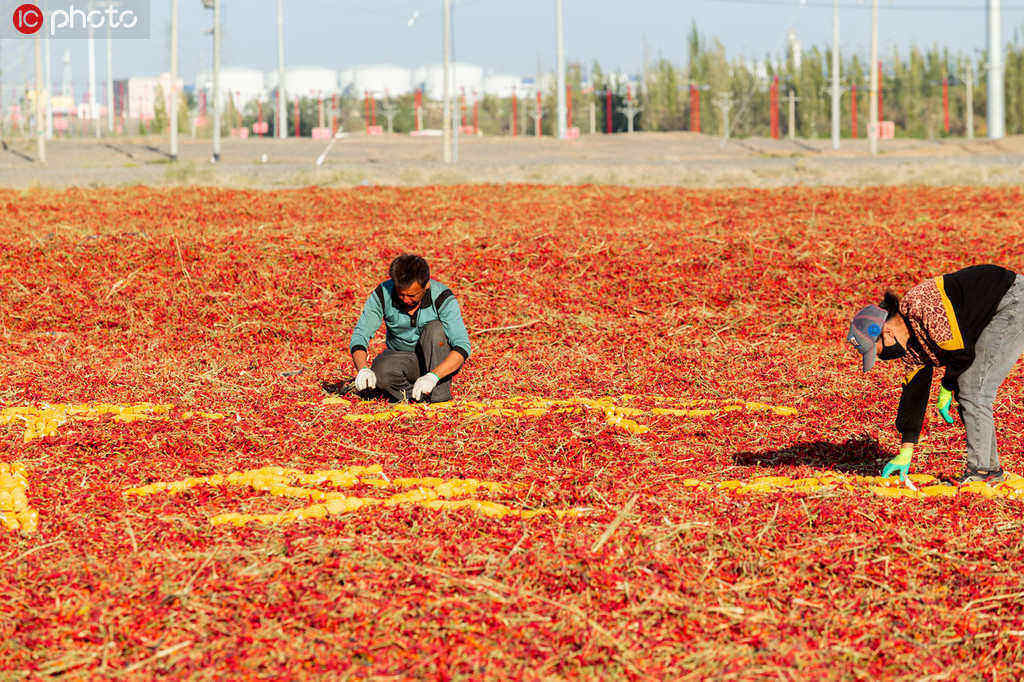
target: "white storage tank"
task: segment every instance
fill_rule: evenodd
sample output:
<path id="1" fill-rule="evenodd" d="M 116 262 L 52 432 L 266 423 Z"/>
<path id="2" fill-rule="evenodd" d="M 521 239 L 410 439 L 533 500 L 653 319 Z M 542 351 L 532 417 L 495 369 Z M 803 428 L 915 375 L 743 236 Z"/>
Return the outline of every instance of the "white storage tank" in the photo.
<path id="1" fill-rule="evenodd" d="M 462 62 L 456 62 L 452 65 L 452 75 L 453 95 L 457 97 L 463 90 L 467 97 L 471 97 L 473 92 L 482 93 L 483 83 L 483 68 L 473 64 Z M 426 97 L 436 100 L 440 100 L 443 94 L 444 76 L 443 64 L 433 64 L 416 69 L 413 74 L 413 86 L 423 88 Z"/>
<path id="2" fill-rule="evenodd" d="M 244 108 L 245 104 L 264 97 L 264 76 L 262 71 L 243 67 L 222 67 L 220 74 L 220 87 L 222 106 L 226 106 L 230 95 L 237 107 Z M 206 91 L 208 103 L 212 106 L 213 80 L 211 71 L 207 70 L 198 73 L 196 79 L 196 91 Z"/>
<path id="3" fill-rule="evenodd" d="M 285 87 L 286 97 L 291 101 L 295 96 L 304 97 L 330 96 L 338 92 L 338 72 L 324 67 L 294 67 L 285 69 Z M 266 72 L 265 82 L 268 93 L 272 92 L 277 89 L 278 75 L 277 69 Z"/>
<path id="4" fill-rule="evenodd" d="M 356 66 L 353 70 L 354 74 L 352 85 L 352 94 L 358 97 L 362 96 L 364 92 L 370 92 L 379 98 L 388 95 L 394 96 L 407 94 L 413 90 L 411 80 L 411 71 L 407 68 L 389 64 Z"/>
<path id="5" fill-rule="evenodd" d="M 509 97 L 516 93 L 520 95 L 525 94 L 526 90 L 523 86 L 522 79 L 518 76 L 507 74 L 492 74 L 484 78 L 482 89 L 485 94 L 500 97 Z"/>
<path id="6" fill-rule="evenodd" d="M 171 81 L 169 72 L 156 77 L 132 77 L 127 80 L 125 94 L 127 98 L 127 114 L 129 118 L 140 119 L 152 119 L 155 115 L 156 104 L 158 92 L 162 94 L 164 99 L 164 111 L 169 113 L 170 107 Z M 67 111 L 74 108 L 74 97 L 70 98 L 63 98 L 64 102 L 58 102 L 58 98 L 53 98 L 53 105 L 55 112 L 61 103 Z M 183 86 L 180 76 L 177 81 L 177 90 L 181 93 Z"/>
<path id="7" fill-rule="evenodd" d="M 354 94 L 355 90 L 356 70 L 353 68 L 349 68 L 338 71 L 338 84 L 339 92 L 345 95 Z"/>

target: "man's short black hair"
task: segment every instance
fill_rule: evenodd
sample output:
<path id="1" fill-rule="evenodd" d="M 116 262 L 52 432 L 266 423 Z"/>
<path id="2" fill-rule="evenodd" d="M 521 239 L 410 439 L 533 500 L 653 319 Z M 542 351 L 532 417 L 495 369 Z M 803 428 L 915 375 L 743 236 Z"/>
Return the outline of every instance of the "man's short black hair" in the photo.
<path id="1" fill-rule="evenodd" d="M 420 256 L 412 254 L 403 254 L 393 260 L 389 268 L 389 275 L 398 289 L 407 289 L 416 282 L 425 287 L 430 279 L 430 271 L 426 260 Z"/>

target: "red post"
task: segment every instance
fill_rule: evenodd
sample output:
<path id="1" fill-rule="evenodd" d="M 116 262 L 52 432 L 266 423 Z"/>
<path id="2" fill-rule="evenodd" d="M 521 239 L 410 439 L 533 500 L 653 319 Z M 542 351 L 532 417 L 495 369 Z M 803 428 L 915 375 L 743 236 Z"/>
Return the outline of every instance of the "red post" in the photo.
<path id="1" fill-rule="evenodd" d="M 612 94 L 611 90 L 606 90 L 606 133 L 611 134 L 613 130 L 612 111 Z"/>
<path id="2" fill-rule="evenodd" d="M 415 93 L 414 103 L 415 109 L 415 121 L 416 131 L 421 130 L 422 126 L 422 90 L 417 89 Z"/>
<path id="3" fill-rule="evenodd" d="M 206 91 L 200 91 L 199 105 L 200 113 L 201 117 L 205 118 L 207 113 L 207 108 Z"/>
<path id="4" fill-rule="evenodd" d="M 567 114 L 567 127 L 573 127 L 573 119 L 572 96 L 571 86 L 567 85 L 566 88 Z"/>
<path id="5" fill-rule="evenodd" d="M 370 122 L 369 101 L 369 92 L 364 90 L 364 118 L 367 135 L 369 131 Z"/>
<path id="6" fill-rule="evenodd" d="M 539 89 L 536 94 L 536 112 L 537 114 L 535 126 L 535 133 L 536 137 L 541 137 L 542 109 L 542 97 Z"/>
<path id="7" fill-rule="evenodd" d="M 338 121 L 337 112 L 339 109 L 338 95 L 334 94 L 332 98 L 332 112 L 331 117 L 332 135 L 337 134 L 338 130 Z"/>
<path id="8" fill-rule="evenodd" d="M 851 137 L 855 139 L 858 137 L 858 125 L 857 116 L 858 112 L 857 89 L 856 83 L 855 82 L 851 84 Z"/>
<path id="9" fill-rule="evenodd" d="M 119 84 L 120 116 L 122 120 L 122 124 L 123 126 L 126 119 L 127 109 L 125 99 L 125 95 L 124 84 L 123 82 Z"/>
<path id="10" fill-rule="evenodd" d="M 370 101 L 372 125 L 375 126 L 377 125 L 376 120 L 376 102 L 375 97 L 371 97 Z"/>
<path id="11" fill-rule="evenodd" d="M 517 133 L 516 127 L 517 121 L 517 102 L 518 98 L 516 93 L 514 91 L 512 98 L 512 112 L 511 129 L 511 133 L 512 137 L 515 137 Z"/>
<path id="12" fill-rule="evenodd" d="M 773 139 L 779 139 L 779 134 L 778 98 L 778 76 L 774 76 L 770 89 L 770 134 Z"/>
<path id="13" fill-rule="evenodd" d="M 944 121 L 944 128 L 946 133 L 948 134 L 950 130 L 949 108 L 948 91 L 948 77 L 944 77 L 942 82 L 943 88 L 943 99 Z"/>
<path id="14" fill-rule="evenodd" d="M 696 85 L 691 85 L 691 113 L 690 130 L 697 133 L 701 133 L 700 106 L 700 92 Z"/>
<path id="15" fill-rule="evenodd" d="M 295 122 L 295 137 L 301 137 L 301 127 L 300 104 L 300 100 L 297 95 L 295 98 L 294 110 Z"/>
<path id="16" fill-rule="evenodd" d="M 258 124 L 257 129 L 259 132 L 258 134 L 261 138 L 263 135 L 263 131 L 262 127 L 263 119 L 263 115 L 262 100 L 258 100 Z"/>
<path id="17" fill-rule="evenodd" d="M 474 134 L 479 134 L 478 119 L 478 115 L 479 101 L 474 98 L 473 111 L 473 124 Z"/>
<path id="18" fill-rule="evenodd" d="M 878 64 L 878 120 L 880 121 L 884 120 L 883 111 L 883 84 L 882 63 L 880 60 Z"/>
<path id="19" fill-rule="evenodd" d="M 460 89 L 460 116 L 461 126 L 464 128 L 466 125 L 466 113 L 465 94 L 464 87 Z"/>

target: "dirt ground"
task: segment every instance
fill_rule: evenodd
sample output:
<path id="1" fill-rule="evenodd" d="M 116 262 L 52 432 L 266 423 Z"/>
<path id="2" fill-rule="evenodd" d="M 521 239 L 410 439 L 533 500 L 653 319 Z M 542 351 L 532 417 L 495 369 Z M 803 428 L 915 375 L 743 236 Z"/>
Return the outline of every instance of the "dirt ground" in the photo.
<path id="1" fill-rule="evenodd" d="M 756 138 L 722 140 L 705 135 L 681 132 L 585 136 L 575 141 L 528 137 L 460 137 L 457 163 L 443 164 L 440 137 L 368 136 L 360 133 L 336 140 L 322 167 L 314 165 L 327 143 L 308 139 L 223 139 L 220 163 L 211 164 L 212 141 L 182 138 L 179 162 L 169 162 L 166 138 L 112 138 L 108 140 L 62 139 L 47 142 L 47 164 L 37 163 L 35 141 L 22 138 L 6 140 L 0 153 L 0 186 L 20 188 L 31 187 L 200 184 L 248 188 L 283 188 L 315 185 L 341 187 L 365 184 L 409 185 L 522 182 L 526 183 L 652 185 L 703 187 L 817 185 L 1003 185 L 1024 183 L 1024 136 L 999 139 L 890 140 L 881 142 L 878 157 L 871 158 L 866 139 L 843 140 L 839 150 L 832 150 L 829 139 L 803 140 Z"/>

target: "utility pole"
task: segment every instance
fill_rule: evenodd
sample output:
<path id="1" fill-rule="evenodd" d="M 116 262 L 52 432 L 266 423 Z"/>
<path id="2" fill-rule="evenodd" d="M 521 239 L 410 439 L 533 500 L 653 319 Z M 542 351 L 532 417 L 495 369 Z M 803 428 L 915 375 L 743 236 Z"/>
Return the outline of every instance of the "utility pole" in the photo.
<path id="1" fill-rule="evenodd" d="M 278 103 L 275 126 L 276 136 L 280 139 L 287 138 L 285 72 L 284 49 L 284 33 L 283 0 L 277 0 L 277 27 L 278 49 Z"/>
<path id="2" fill-rule="evenodd" d="M 873 156 L 877 155 L 879 131 L 878 102 L 879 77 L 877 63 L 878 65 L 878 0 L 872 0 L 872 25 L 871 48 L 871 60 L 869 66 L 871 75 L 870 88 L 869 115 L 869 141 L 870 151 Z"/>
<path id="3" fill-rule="evenodd" d="M 94 29 L 90 21 L 89 23 L 88 36 L 88 55 L 89 77 L 89 116 L 94 120 L 95 134 L 96 138 L 100 138 L 101 132 L 100 121 L 96 111 L 97 100 L 96 83 L 95 46 Z M 93 9 L 91 1 L 87 6 L 89 10 Z"/>
<path id="4" fill-rule="evenodd" d="M 112 134 L 114 129 L 114 119 L 113 115 L 114 103 L 113 83 L 112 74 L 112 43 L 110 27 L 108 22 L 107 31 L 107 106 L 108 110 L 107 115 L 107 121 L 108 133 Z"/>
<path id="5" fill-rule="evenodd" d="M 214 16 L 213 37 L 214 46 L 213 51 L 213 105 L 214 109 L 213 124 L 213 151 L 211 161 L 215 163 L 219 162 L 221 145 L 221 110 L 220 73 L 221 30 L 220 21 L 220 0 L 212 0 Z"/>
<path id="6" fill-rule="evenodd" d="M 795 140 L 795 124 L 796 120 L 795 113 L 795 107 L 797 99 L 795 95 L 795 91 L 790 87 L 788 101 L 788 136 L 790 140 Z"/>
<path id="7" fill-rule="evenodd" d="M 443 88 L 443 109 L 442 120 L 443 134 L 443 159 L 445 163 L 452 163 L 453 159 L 452 150 L 452 136 L 451 103 L 450 99 L 451 91 L 450 55 L 451 31 L 451 0 L 443 0 Z"/>
<path id="8" fill-rule="evenodd" d="M 452 148 L 452 162 L 457 164 L 459 156 L 459 143 L 461 132 L 461 109 L 455 106 L 455 99 L 454 88 L 458 85 L 457 74 L 457 64 L 454 51 L 453 40 L 450 44 L 452 50 L 452 54 L 450 58 L 452 71 L 452 120 L 451 124 L 453 129 Z M 454 16 L 455 4 L 453 1 L 449 6 L 450 33 L 454 31 Z"/>
<path id="9" fill-rule="evenodd" d="M 43 99 L 42 39 L 37 31 L 34 42 L 35 72 L 36 79 L 35 96 L 35 118 L 37 134 L 37 155 L 39 163 L 46 163 L 45 132 L 45 108 Z"/>
<path id="10" fill-rule="evenodd" d="M 106 21 L 106 48 L 107 98 L 107 120 L 108 134 L 112 134 L 114 129 L 114 119 L 113 115 L 114 103 L 114 97 L 112 71 L 112 42 L 110 22 Z M 120 3 L 108 1 L 99 4 L 103 7 L 115 7 Z"/>
<path id="11" fill-rule="evenodd" d="M 51 93 L 52 88 L 51 69 L 51 37 L 47 36 L 44 46 L 45 52 L 45 73 L 44 78 L 45 82 L 46 102 L 46 139 L 53 139 L 53 113 Z"/>
<path id="12" fill-rule="evenodd" d="M 1002 138 L 1005 134 L 1005 120 L 1004 107 L 1005 99 L 1002 57 L 1001 18 L 1000 0 L 988 0 L 988 70 L 987 115 L 988 137 L 992 139 Z"/>
<path id="13" fill-rule="evenodd" d="M 831 99 L 832 105 L 831 120 L 832 148 L 837 151 L 840 147 L 840 76 L 839 39 L 839 9 L 838 0 L 833 0 L 833 40 L 832 63 L 832 84 Z"/>
<path id="14" fill-rule="evenodd" d="M 171 0 L 171 40 L 170 53 L 170 87 L 171 91 L 170 106 L 170 155 L 172 161 L 177 161 L 179 152 L 178 145 L 178 110 L 178 96 L 176 91 L 178 68 L 178 20 L 178 0 Z"/>
<path id="15" fill-rule="evenodd" d="M 730 132 L 729 123 L 729 114 L 732 104 L 732 97 L 730 93 L 725 93 L 716 97 L 716 102 L 722 111 L 723 119 L 723 136 L 722 145 L 724 146 L 729 137 Z"/>
<path id="16" fill-rule="evenodd" d="M 566 69 L 564 45 L 563 6 L 563 0 L 555 0 L 556 26 L 556 54 L 557 82 L 556 86 L 557 92 L 557 135 L 559 139 L 564 139 L 567 134 L 566 111 Z"/>
<path id="17" fill-rule="evenodd" d="M 650 47 L 645 34 L 642 37 L 642 67 L 641 82 L 638 91 L 638 100 L 641 93 L 646 98 L 649 93 L 648 88 L 649 84 L 650 64 Z"/>
<path id="18" fill-rule="evenodd" d="M 965 115 L 966 119 L 965 123 L 967 139 L 974 139 L 973 102 L 973 65 L 968 62 L 965 81 Z"/>

